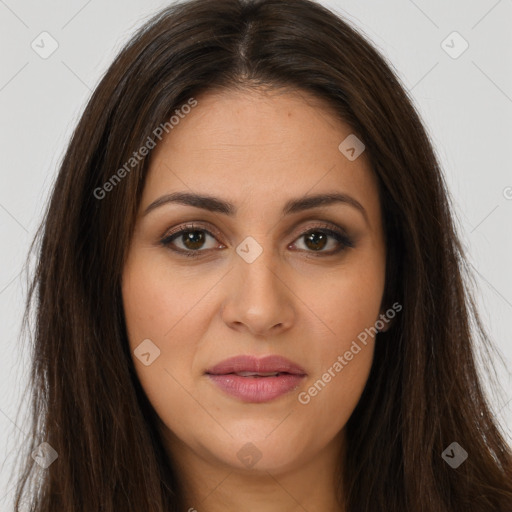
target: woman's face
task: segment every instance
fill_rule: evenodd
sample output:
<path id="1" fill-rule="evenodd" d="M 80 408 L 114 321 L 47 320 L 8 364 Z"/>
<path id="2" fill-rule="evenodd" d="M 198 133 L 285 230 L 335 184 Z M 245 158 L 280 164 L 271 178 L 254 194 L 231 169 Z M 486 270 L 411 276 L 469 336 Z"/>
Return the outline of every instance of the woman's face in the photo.
<path id="1" fill-rule="evenodd" d="M 197 97 L 198 103 L 153 150 L 137 223 L 123 275 L 122 292 L 131 352 L 140 383 L 161 421 L 160 429 L 170 451 L 181 463 L 196 456 L 212 464 L 239 470 L 287 471 L 330 453 L 343 446 L 343 430 L 361 395 L 372 363 L 374 339 L 364 332 L 379 320 L 385 280 L 385 245 L 376 180 L 358 143 L 348 138 L 352 129 L 335 118 L 321 103 L 304 93 L 223 92 Z M 339 194 L 338 200 L 319 202 L 313 198 L 323 194 Z M 290 363 L 268 359 L 265 366 L 260 359 L 278 355 Z M 237 362 L 219 364 L 237 356 L 250 356 Z M 172 193 L 184 195 L 171 202 Z"/>

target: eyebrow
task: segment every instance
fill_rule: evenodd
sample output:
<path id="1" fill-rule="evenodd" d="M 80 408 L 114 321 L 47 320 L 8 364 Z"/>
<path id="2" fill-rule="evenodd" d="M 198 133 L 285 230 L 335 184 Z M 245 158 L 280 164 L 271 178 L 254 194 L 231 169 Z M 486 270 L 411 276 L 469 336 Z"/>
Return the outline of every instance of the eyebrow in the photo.
<path id="1" fill-rule="evenodd" d="M 213 196 L 194 193 L 182 192 L 176 192 L 162 196 L 157 199 L 146 208 L 143 214 L 145 216 L 150 212 L 163 205 L 171 203 L 181 204 L 203 209 L 212 212 L 219 213 L 233 217 L 237 212 L 237 208 L 231 203 L 227 201 Z M 327 206 L 339 203 L 348 205 L 360 211 L 360 212 L 368 223 L 366 211 L 359 201 L 349 195 L 341 193 L 327 193 L 314 195 L 305 196 L 287 201 L 282 210 L 282 216 L 293 214 L 317 207 L 322 206 Z"/>

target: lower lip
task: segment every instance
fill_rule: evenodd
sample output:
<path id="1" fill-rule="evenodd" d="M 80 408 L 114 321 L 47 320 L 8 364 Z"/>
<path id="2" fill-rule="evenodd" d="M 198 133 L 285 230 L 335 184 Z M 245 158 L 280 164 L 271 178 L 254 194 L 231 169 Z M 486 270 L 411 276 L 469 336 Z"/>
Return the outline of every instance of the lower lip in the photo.
<path id="1" fill-rule="evenodd" d="M 297 388 L 305 375 L 283 374 L 279 376 L 269 377 L 244 377 L 233 374 L 219 375 L 208 374 L 209 378 L 226 393 L 240 399 L 245 402 L 260 403 L 270 401 Z"/>

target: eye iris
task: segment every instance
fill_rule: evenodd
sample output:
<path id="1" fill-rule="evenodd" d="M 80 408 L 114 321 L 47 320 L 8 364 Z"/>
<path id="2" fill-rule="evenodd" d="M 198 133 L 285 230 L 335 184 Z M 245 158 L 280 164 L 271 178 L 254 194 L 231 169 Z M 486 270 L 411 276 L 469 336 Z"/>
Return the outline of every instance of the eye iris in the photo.
<path id="1" fill-rule="evenodd" d="M 194 230 L 182 235 L 182 239 L 184 244 L 187 248 L 191 250 L 198 249 L 203 245 L 205 236 L 203 232 L 198 230 Z M 191 242 L 192 246 L 189 246 Z"/>
<path id="2" fill-rule="evenodd" d="M 319 232 L 313 232 L 305 236 L 306 238 L 306 244 L 310 249 L 314 249 L 316 250 L 325 248 L 327 238 L 326 234 Z M 311 247 L 310 242 L 312 242 L 312 246 Z"/>

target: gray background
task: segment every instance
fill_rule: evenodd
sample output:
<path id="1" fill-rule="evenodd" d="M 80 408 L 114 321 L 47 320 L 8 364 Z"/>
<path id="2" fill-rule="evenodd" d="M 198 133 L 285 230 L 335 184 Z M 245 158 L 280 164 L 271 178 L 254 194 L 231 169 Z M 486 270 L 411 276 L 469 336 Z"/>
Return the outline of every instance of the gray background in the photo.
<path id="1" fill-rule="evenodd" d="M 510 154 L 512 127 L 512 0 L 442 1 L 411 0 L 371 1 L 339 0 L 322 3 L 333 8 L 366 34 L 392 64 L 406 88 L 410 90 L 435 145 L 451 191 L 461 234 L 476 276 L 478 302 L 485 325 L 503 355 L 506 365 L 512 368 L 512 345 L 510 341 L 510 321 L 512 310 L 512 272 L 510 266 L 512 250 L 512 175 Z M 19 331 L 26 287 L 21 268 L 42 213 L 68 138 L 92 90 L 116 54 L 137 27 L 168 2 L 133 0 L 45 1 L 0 0 L 0 108 L 2 113 L 0 165 L 0 350 L 0 453 L 2 464 L 0 474 L 0 510 L 10 510 L 13 491 L 12 468 L 28 425 L 19 411 L 28 368 L 27 352 L 21 346 Z M 512 440 L 512 379 L 500 365 L 497 373 L 505 391 L 491 398 L 496 412 Z M 33 41 L 42 46 L 40 35 L 45 30 L 58 42 L 58 49 L 45 60 L 30 47 Z M 469 45 L 468 49 L 456 58 L 464 43 L 458 36 L 448 36 L 456 30 Z M 51 48 L 49 39 L 44 40 L 45 49 Z"/>

